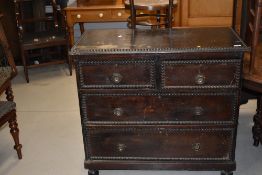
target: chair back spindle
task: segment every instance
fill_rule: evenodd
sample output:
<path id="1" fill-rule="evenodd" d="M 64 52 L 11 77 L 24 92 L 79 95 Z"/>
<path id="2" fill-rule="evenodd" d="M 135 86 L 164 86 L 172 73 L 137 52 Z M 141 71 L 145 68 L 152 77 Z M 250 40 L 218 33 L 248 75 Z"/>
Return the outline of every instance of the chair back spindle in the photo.
<path id="1" fill-rule="evenodd" d="M 172 28 L 173 20 L 173 9 L 176 4 L 177 4 L 177 0 L 125 0 L 125 7 L 129 9 L 130 9 L 130 15 L 128 19 L 128 27 L 134 29 L 136 28 L 136 25 L 146 26 L 150 26 L 152 28 L 159 28 L 161 27 Z"/>

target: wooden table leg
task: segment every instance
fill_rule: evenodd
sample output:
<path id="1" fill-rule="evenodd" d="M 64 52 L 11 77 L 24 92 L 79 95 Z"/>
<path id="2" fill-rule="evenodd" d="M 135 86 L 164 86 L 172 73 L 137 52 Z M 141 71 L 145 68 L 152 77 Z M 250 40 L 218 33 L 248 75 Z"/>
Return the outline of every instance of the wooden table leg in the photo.
<path id="1" fill-rule="evenodd" d="M 79 22 L 80 30 L 81 34 L 83 34 L 85 30 L 84 27 L 84 23 L 82 21 L 80 24 Z"/>
<path id="2" fill-rule="evenodd" d="M 237 10 L 237 6 L 238 0 L 234 0 L 233 3 L 233 10 L 232 23 L 232 27 L 236 32 L 236 18 L 237 14 L 236 16 Z"/>
<path id="3" fill-rule="evenodd" d="M 70 45 L 69 43 L 70 48 L 72 48 L 74 44 L 74 25 L 69 25 L 71 26 L 68 25 L 69 39 L 69 41 Z"/>

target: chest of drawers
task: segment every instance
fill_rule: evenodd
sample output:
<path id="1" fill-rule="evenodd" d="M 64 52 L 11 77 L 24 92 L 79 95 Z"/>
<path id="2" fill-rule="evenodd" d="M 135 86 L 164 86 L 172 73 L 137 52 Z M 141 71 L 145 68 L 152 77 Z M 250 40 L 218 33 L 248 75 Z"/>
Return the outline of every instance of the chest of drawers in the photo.
<path id="1" fill-rule="evenodd" d="M 236 134 L 239 109 L 239 95 L 243 52 L 247 50 L 246 46 L 230 28 L 191 28 L 186 29 L 160 30 L 133 30 L 123 29 L 93 30 L 87 31 L 72 49 L 71 54 L 75 62 L 85 154 L 85 168 L 89 169 L 89 174 L 98 174 L 98 170 L 126 169 L 130 170 L 145 169 L 170 170 L 195 170 L 220 171 L 226 175 L 230 174 L 236 169 L 235 158 Z"/>

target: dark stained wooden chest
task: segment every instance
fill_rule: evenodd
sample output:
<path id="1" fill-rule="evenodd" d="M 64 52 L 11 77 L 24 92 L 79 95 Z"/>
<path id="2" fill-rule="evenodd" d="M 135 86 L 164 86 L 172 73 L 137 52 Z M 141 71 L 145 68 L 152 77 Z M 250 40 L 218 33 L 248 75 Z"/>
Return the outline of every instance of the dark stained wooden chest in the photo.
<path id="1" fill-rule="evenodd" d="M 236 169 L 235 156 L 236 135 L 239 111 L 239 98 L 243 51 L 248 51 L 246 46 L 230 28 L 187 28 L 185 29 L 161 30 L 137 30 L 121 29 L 93 30 L 87 31 L 76 45 L 72 48 L 71 53 L 76 65 L 76 71 L 85 154 L 85 167 L 89 170 L 89 174 L 98 174 L 98 170 L 126 169 L 194 170 L 220 171 L 226 175 L 230 174 Z"/>

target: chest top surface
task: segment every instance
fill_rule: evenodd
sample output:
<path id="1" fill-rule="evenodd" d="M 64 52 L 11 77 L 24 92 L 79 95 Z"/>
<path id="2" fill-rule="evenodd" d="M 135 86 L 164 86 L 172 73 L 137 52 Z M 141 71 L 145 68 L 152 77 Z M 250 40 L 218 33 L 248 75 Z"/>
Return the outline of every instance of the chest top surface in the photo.
<path id="1" fill-rule="evenodd" d="M 193 52 L 221 52 L 248 51 L 249 49 L 245 44 L 231 28 L 220 27 L 216 28 L 189 28 L 171 29 L 173 30 L 165 29 L 152 30 L 140 29 L 133 30 L 131 29 L 109 29 L 89 30 L 84 33 L 80 39 L 71 50 L 71 55 L 99 54 L 108 53 L 170 53 Z"/>

